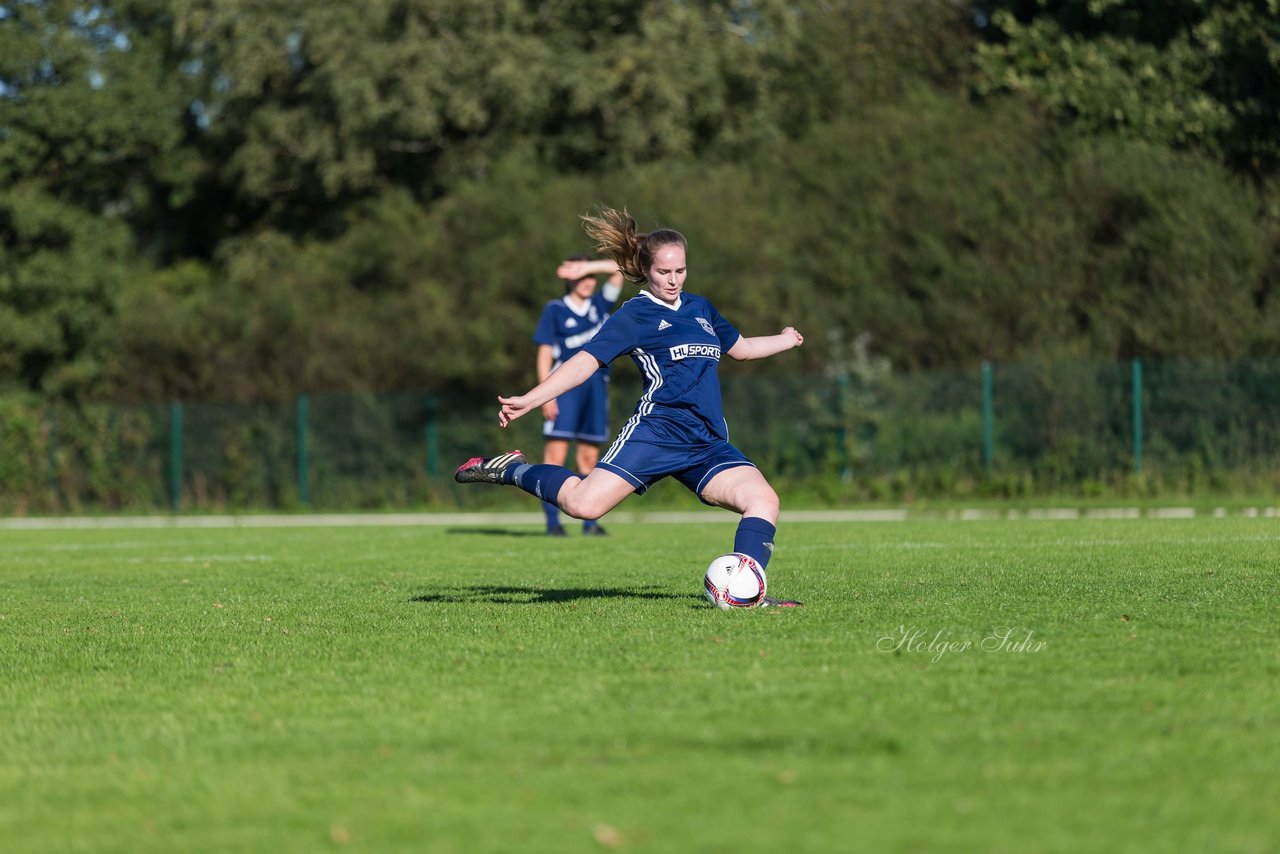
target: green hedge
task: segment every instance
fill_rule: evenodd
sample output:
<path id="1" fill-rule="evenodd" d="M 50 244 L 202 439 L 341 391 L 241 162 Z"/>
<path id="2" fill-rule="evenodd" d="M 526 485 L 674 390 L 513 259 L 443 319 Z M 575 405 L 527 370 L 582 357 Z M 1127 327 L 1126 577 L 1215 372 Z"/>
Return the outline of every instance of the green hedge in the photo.
<path id="1" fill-rule="evenodd" d="M 1177 361 L 1142 366 L 1142 457 L 1137 457 L 1134 439 L 1133 372 L 1131 363 L 1073 362 L 993 366 L 992 457 L 985 460 L 981 371 L 893 373 L 882 363 L 854 360 L 855 372 L 800 376 L 759 376 L 740 366 L 727 366 L 722 382 L 731 438 L 782 488 L 831 503 L 974 495 L 1195 493 L 1209 491 L 1273 492 L 1280 477 L 1280 361 Z M 504 431 L 497 426 L 495 399 L 486 394 L 441 391 L 375 395 L 309 395 L 304 420 L 297 400 L 254 404 L 187 403 L 181 406 L 181 452 L 175 468 L 172 411 L 169 406 L 68 405 L 45 402 L 32 395 L 0 395 L 0 513 L 15 514 L 165 510 L 172 506 L 174 476 L 181 482 L 176 506 L 185 511 L 487 507 L 519 502 L 510 490 L 455 489 L 451 470 L 468 456 L 519 447 L 537 459 L 541 449 L 540 421 L 526 418 Z M 641 391 L 638 373 L 623 365 L 612 378 L 612 428 L 620 429 Z"/>

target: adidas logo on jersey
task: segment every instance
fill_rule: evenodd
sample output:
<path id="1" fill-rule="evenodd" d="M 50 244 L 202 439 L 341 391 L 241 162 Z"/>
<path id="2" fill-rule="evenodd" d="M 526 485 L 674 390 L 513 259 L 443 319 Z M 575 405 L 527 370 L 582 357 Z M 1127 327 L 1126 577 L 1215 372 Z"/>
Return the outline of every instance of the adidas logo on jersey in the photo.
<path id="1" fill-rule="evenodd" d="M 672 326 L 669 322 L 665 320 L 661 320 L 658 326 L 658 331 L 662 331 L 671 327 Z"/>

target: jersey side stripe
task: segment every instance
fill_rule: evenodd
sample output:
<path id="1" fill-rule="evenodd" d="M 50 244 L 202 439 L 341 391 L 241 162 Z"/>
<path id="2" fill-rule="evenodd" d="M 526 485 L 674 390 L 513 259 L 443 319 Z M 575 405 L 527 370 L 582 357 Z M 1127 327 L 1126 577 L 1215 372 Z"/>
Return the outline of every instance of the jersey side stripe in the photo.
<path id="1" fill-rule="evenodd" d="M 649 414 L 653 408 L 653 395 L 663 383 L 661 375 L 654 357 L 637 348 L 635 353 L 649 384 L 637 407 L 636 413 L 627 421 L 602 461 L 611 462 L 624 445 L 639 424 L 642 417 Z"/>
<path id="2" fill-rule="evenodd" d="M 656 387 L 661 385 L 661 376 L 656 374 L 656 369 L 651 369 L 650 364 L 651 357 L 639 357 L 642 368 L 649 379 L 650 387 L 642 397 L 636 411 L 627 422 L 602 460 L 604 462 L 611 462 L 624 445 L 639 424 L 642 415 L 647 414 L 645 407 L 645 400 L 651 397 L 651 393 Z M 643 353 L 638 349 L 636 353 Z"/>
<path id="3" fill-rule="evenodd" d="M 637 348 L 636 352 L 638 357 L 646 367 L 646 374 L 650 380 L 650 386 L 642 397 L 641 401 L 644 407 L 643 414 L 647 415 L 651 413 L 655 405 L 653 401 L 655 394 L 664 383 L 660 368 L 655 357 Z"/>
<path id="4" fill-rule="evenodd" d="M 642 414 L 647 415 L 653 411 L 654 405 L 653 399 L 657 391 L 664 384 L 661 372 L 655 357 L 638 348 L 635 353 L 645 367 L 645 372 L 650 381 L 650 386 L 642 397 L 641 402 L 643 407 Z"/>

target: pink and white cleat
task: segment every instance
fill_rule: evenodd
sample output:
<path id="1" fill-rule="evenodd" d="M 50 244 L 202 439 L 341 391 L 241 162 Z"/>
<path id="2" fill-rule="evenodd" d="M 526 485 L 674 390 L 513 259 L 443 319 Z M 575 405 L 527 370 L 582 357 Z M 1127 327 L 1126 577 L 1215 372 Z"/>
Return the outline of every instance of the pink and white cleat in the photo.
<path id="1" fill-rule="evenodd" d="M 454 480 L 459 483 L 485 482 L 499 484 L 503 483 L 503 474 L 509 467 L 526 463 L 527 459 L 521 451 L 516 450 L 493 457 L 475 457 L 468 460 L 455 471 Z"/>

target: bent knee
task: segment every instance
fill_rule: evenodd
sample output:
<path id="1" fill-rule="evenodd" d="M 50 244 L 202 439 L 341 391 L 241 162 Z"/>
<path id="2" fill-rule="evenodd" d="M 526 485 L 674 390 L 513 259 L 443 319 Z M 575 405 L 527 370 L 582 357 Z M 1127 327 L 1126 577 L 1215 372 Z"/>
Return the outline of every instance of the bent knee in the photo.
<path id="1" fill-rule="evenodd" d="M 749 498 L 744 509 L 744 515 L 761 517 L 776 522 L 780 513 L 780 501 L 776 492 L 767 485 L 762 489 L 755 491 Z"/>
<path id="2" fill-rule="evenodd" d="M 587 496 L 579 497 L 574 493 L 561 494 L 560 506 L 563 511 L 576 518 L 584 520 L 596 520 L 605 514 L 609 508 L 604 507 L 602 503 Z"/>

